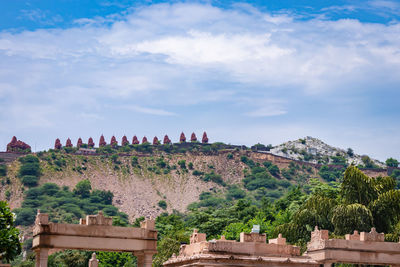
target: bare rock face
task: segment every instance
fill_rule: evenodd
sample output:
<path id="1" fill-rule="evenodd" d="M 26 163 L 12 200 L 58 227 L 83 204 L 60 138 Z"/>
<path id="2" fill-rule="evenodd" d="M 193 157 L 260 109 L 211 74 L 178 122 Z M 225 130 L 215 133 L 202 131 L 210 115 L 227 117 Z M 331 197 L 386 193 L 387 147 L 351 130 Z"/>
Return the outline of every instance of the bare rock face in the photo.
<path id="1" fill-rule="evenodd" d="M 147 137 L 145 135 L 142 140 L 142 144 L 147 143 L 148 143 Z"/>
<path id="2" fill-rule="evenodd" d="M 77 147 L 80 148 L 83 143 L 82 139 L 80 137 L 77 142 Z"/>
<path id="3" fill-rule="evenodd" d="M 88 147 L 93 148 L 95 145 L 93 139 L 90 137 L 88 141 Z"/>
<path id="4" fill-rule="evenodd" d="M 180 136 L 180 142 L 182 143 L 186 142 L 186 138 L 184 133 L 182 132 Z"/>
<path id="5" fill-rule="evenodd" d="M 209 139 L 208 140 L 207 134 L 208 133 L 204 132 L 202 138 L 202 143 L 208 143 Z"/>
<path id="6" fill-rule="evenodd" d="M 66 142 L 66 145 L 64 146 L 68 147 L 72 147 L 72 143 L 70 138 L 68 138 Z"/>
<path id="7" fill-rule="evenodd" d="M 122 143 L 121 141 L 122 146 L 130 145 L 129 144 L 129 142 L 125 134 L 122 139 Z"/>
<path id="8" fill-rule="evenodd" d="M 132 144 L 135 145 L 139 144 L 140 143 L 136 135 L 135 135 L 132 140 Z"/>
<path id="9" fill-rule="evenodd" d="M 116 147 L 118 144 L 118 143 L 115 136 L 112 136 L 110 143 L 112 147 Z"/>
<path id="10" fill-rule="evenodd" d="M 13 137 L 10 143 L 8 144 L 7 145 L 7 152 L 29 152 L 31 151 L 31 147 L 27 144 L 26 143 L 19 140 L 14 136 Z"/>
<path id="11" fill-rule="evenodd" d="M 197 138 L 194 132 L 191 134 L 191 142 L 197 142 Z"/>
<path id="12" fill-rule="evenodd" d="M 159 141 L 157 137 L 155 136 L 153 139 L 153 145 L 158 145 L 159 143 Z"/>
<path id="13" fill-rule="evenodd" d="M 339 157 L 344 158 L 348 165 L 349 164 L 362 165 L 363 163 L 362 156 L 356 154 L 352 152 L 350 153 L 343 149 L 331 146 L 316 138 L 308 136 L 304 138 L 292 141 L 289 141 L 274 147 L 270 151 L 270 153 L 281 156 L 296 160 L 305 161 L 313 163 L 330 164 L 335 164 L 334 159 L 335 157 Z M 380 167 L 385 167 L 385 165 L 377 160 L 372 160 L 374 164 Z"/>
<path id="14" fill-rule="evenodd" d="M 170 144 L 171 142 L 171 141 L 168 136 L 169 135 L 165 135 L 163 141 L 164 144 Z"/>
<path id="15" fill-rule="evenodd" d="M 105 139 L 103 135 L 101 135 L 99 142 L 99 147 L 101 147 L 106 146 L 107 142 L 106 144 Z"/>

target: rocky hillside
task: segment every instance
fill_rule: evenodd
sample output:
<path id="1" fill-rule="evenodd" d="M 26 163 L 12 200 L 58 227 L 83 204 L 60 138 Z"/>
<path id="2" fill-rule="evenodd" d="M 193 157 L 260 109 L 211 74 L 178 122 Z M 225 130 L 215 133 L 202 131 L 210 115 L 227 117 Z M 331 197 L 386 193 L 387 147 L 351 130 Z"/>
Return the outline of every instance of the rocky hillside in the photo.
<path id="1" fill-rule="evenodd" d="M 321 164 L 336 164 L 343 160 L 348 164 L 353 164 L 365 167 L 376 167 L 385 168 L 385 164 L 377 160 L 368 158 L 370 157 L 356 154 L 350 149 L 345 150 L 340 148 L 333 147 L 316 138 L 308 136 L 303 139 L 299 139 L 294 141 L 289 141 L 274 147 L 270 151 L 270 153 L 281 156 L 297 160 Z"/>
<path id="2" fill-rule="evenodd" d="M 129 215 L 130 222 L 139 216 L 156 217 L 161 213 L 174 211 L 185 212 L 189 204 L 201 200 L 201 195 L 206 192 L 223 197 L 228 193 L 233 195 L 246 193 L 250 198 L 259 199 L 264 196 L 273 200 L 282 196 L 291 185 L 305 185 L 312 178 L 328 181 L 340 180 L 344 170 L 343 161 L 365 164 L 359 155 L 350 155 L 346 151 L 328 146 L 318 139 L 307 137 L 307 138 L 283 144 L 274 148 L 270 152 L 260 151 L 252 151 L 245 147 L 234 147 L 218 143 L 209 145 L 191 144 L 190 143 L 164 146 L 152 147 L 147 144 L 134 146 L 114 147 L 107 146 L 90 155 L 80 155 L 77 149 L 59 149 L 33 154 L 37 162 L 39 171 L 32 175 L 32 163 L 26 163 L 25 173 L 21 174 L 23 158 L 12 161 L 3 161 L 0 172 L 0 199 L 7 199 L 13 209 L 22 207 L 25 191 L 47 183 L 53 183 L 72 192 L 78 182 L 86 179 L 90 181 L 93 190 L 110 190 L 114 196 L 111 203 L 121 211 Z M 385 169 L 365 170 L 368 176 L 383 176 L 387 174 Z M 374 166 L 382 166 L 381 162 L 371 161 Z M 315 163 L 330 164 L 338 164 L 332 167 Z M 15 157 L 21 157 L 21 154 L 16 154 Z"/>

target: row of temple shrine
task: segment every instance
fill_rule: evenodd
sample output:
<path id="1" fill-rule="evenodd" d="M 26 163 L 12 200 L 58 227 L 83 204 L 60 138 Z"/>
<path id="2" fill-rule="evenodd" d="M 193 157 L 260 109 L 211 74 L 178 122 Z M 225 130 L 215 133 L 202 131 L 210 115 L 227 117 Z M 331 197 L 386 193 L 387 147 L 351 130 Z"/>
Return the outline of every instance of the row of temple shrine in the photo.
<path id="1" fill-rule="evenodd" d="M 107 145 L 107 142 L 102 134 L 99 141 L 99 147 L 103 147 Z M 54 149 L 60 149 L 63 147 L 59 138 L 57 138 L 55 142 Z M 110 145 L 114 147 L 118 146 L 118 142 L 113 135 L 110 141 Z M 122 138 L 121 145 L 125 146 L 130 144 L 125 134 Z M 206 131 L 203 134 L 201 143 L 205 144 L 209 142 Z M 92 149 L 95 145 L 92 137 L 91 136 L 88 140 L 87 146 Z M 180 136 L 179 143 L 186 143 L 186 135 L 182 132 Z M 139 140 L 136 135 L 133 136 L 131 144 L 135 145 L 140 144 Z M 194 131 L 191 135 L 190 142 L 199 142 Z M 166 134 L 163 139 L 163 144 L 171 144 L 172 142 Z M 162 142 L 155 136 L 152 143 L 154 145 L 158 145 Z M 66 142 L 65 147 L 73 147 L 72 142 L 69 137 Z M 78 148 L 82 146 L 83 142 L 81 138 L 79 138 L 76 145 Z M 141 143 L 144 144 L 149 142 L 146 136 L 144 136 Z"/>

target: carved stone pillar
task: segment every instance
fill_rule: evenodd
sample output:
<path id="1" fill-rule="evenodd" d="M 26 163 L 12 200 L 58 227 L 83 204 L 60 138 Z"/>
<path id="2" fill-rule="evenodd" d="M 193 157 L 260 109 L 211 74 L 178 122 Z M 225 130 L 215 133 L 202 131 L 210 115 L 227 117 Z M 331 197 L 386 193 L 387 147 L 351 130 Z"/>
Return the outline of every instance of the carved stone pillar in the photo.
<path id="1" fill-rule="evenodd" d="M 48 259 L 48 255 L 49 249 L 43 248 L 39 249 L 38 249 L 35 251 L 36 255 L 36 267 L 47 267 Z"/>
<path id="2" fill-rule="evenodd" d="M 137 266 L 140 267 L 151 267 L 152 265 L 152 259 L 154 254 L 153 252 L 149 252 L 137 251 L 139 252 L 134 252 L 133 255 L 137 257 Z"/>

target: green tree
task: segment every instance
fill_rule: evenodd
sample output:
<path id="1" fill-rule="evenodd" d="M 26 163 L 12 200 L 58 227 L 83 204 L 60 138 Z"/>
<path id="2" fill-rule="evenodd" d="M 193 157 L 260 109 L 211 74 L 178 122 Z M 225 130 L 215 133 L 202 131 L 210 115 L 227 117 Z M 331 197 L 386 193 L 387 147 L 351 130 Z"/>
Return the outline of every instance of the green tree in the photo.
<path id="1" fill-rule="evenodd" d="M 12 260 L 21 253 L 21 244 L 19 241 L 19 230 L 14 227 L 14 217 L 10 210 L 8 203 L 5 201 L 0 201 L 0 258 L 8 262 Z"/>
<path id="2" fill-rule="evenodd" d="M 157 243 L 157 250 L 158 252 L 155 257 L 153 261 L 153 266 L 155 267 L 159 267 L 163 266 L 163 263 L 169 259 L 172 255 L 173 253 L 178 254 L 179 252 L 180 246 L 180 242 L 177 240 L 167 237 L 166 237 Z"/>
<path id="3" fill-rule="evenodd" d="M 90 195 L 90 190 L 92 189 L 91 184 L 89 180 L 85 179 L 77 183 L 73 191 L 75 195 L 77 195 L 83 198 L 88 198 Z"/>
<path id="4" fill-rule="evenodd" d="M 385 163 L 387 163 L 385 164 L 389 167 L 398 167 L 399 163 L 396 159 L 390 158 L 388 158 Z"/>

